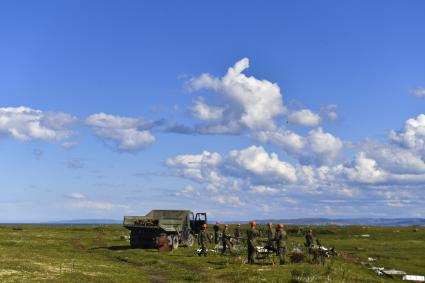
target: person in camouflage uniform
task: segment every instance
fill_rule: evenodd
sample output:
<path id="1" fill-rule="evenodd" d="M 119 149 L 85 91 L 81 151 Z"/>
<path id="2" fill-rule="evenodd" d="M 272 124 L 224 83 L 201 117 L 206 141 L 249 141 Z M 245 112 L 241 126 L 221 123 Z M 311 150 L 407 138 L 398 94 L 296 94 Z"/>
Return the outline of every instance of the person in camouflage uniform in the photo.
<path id="1" fill-rule="evenodd" d="M 235 230 L 235 233 L 234 234 L 235 238 L 239 238 L 237 239 L 241 238 L 242 234 L 241 229 L 241 224 L 237 224 L 237 226 Z"/>
<path id="2" fill-rule="evenodd" d="M 218 235 L 220 227 L 219 226 L 220 222 L 218 219 L 213 227 L 214 233 L 214 243 L 217 244 L 218 244 L 219 239 L 219 235 Z"/>
<path id="3" fill-rule="evenodd" d="M 208 236 L 206 231 L 207 225 L 208 224 L 203 224 L 198 238 L 198 245 L 200 245 L 201 249 L 198 254 L 200 256 L 202 255 L 207 256 L 207 252 L 206 245 L 208 240 Z"/>
<path id="4" fill-rule="evenodd" d="M 311 228 L 306 235 L 305 237 L 306 243 L 305 241 L 305 246 L 310 249 L 313 245 L 313 236 Z"/>
<path id="5" fill-rule="evenodd" d="M 251 228 L 247 230 L 247 235 L 248 243 L 247 248 L 248 246 L 248 263 L 250 264 L 254 264 L 255 260 L 256 249 L 257 243 L 257 237 L 259 236 L 259 232 L 260 231 L 256 230 L 256 223 L 255 221 L 251 221 L 250 226 L 251 224 Z"/>
<path id="6" fill-rule="evenodd" d="M 280 264 L 285 264 L 286 243 L 288 237 L 286 231 L 284 231 L 284 224 L 279 224 L 278 226 L 278 230 L 276 233 L 275 238 L 277 255 L 279 256 Z"/>
<path id="7" fill-rule="evenodd" d="M 272 222 L 270 222 L 268 223 L 267 232 L 267 240 L 268 238 L 267 244 L 267 248 L 269 248 L 273 250 L 275 249 L 274 241 L 275 237 L 275 234 L 273 230 Z"/>
<path id="8" fill-rule="evenodd" d="M 223 255 L 226 251 L 228 247 L 229 251 L 231 247 L 230 239 L 230 235 L 228 229 L 228 224 L 225 224 L 224 227 L 222 234 L 222 247 L 223 245 L 222 253 Z"/>

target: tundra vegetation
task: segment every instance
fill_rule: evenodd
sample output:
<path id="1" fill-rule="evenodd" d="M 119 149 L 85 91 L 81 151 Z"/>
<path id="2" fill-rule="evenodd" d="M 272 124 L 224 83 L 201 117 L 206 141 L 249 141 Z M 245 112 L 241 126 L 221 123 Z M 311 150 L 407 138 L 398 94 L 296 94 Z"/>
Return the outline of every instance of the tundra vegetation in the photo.
<path id="1" fill-rule="evenodd" d="M 323 246 L 335 247 L 338 256 L 327 259 L 324 265 L 305 262 L 287 264 L 283 266 L 273 265 L 268 259 L 252 266 L 245 264 L 247 251 L 224 255 L 210 252 L 207 257 L 199 257 L 196 253 L 197 245 L 185 248 L 181 247 L 171 252 L 159 252 L 153 249 L 131 249 L 127 240 L 129 231 L 118 225 L 96 226 L 47 226 L 25 225 L 0 225 L 0 282 L 7 282 L 144 282 L 387 282 L 401 281 L 400 277 L 390 278 L 377 275 L 369 268 L 373 265 L 402 270 L 410 274 L 425 275 L 425 227 L 395 227 L 329 226 L 313 227 L 315 236 L 319 236 Z M 292 247 L 301 245 L 304 241 L 304 234 L 297 232 L 307 227 L 288 226 L 290 251 Z M 235 225 L 230 225 L 231 233 Z"/>

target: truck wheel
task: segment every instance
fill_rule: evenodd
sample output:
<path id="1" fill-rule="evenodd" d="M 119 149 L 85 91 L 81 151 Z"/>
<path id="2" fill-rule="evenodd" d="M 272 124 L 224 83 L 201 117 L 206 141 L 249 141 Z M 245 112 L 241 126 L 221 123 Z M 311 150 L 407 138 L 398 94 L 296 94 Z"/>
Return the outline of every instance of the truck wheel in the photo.
<path id="1" fill-rule="evenodd" d="M 141 239 L 139 231 L 135 230 L 131 230 L 130 237 L 130 246 L 133 248 L 140 248 L 142 246 Z"/>
<path id="2" fill-rule="evenodd" d="M 186 242 L 186 246 L 190 247 L 193 246 L 194 242 L 194 238 L 192 234 L 189 234 L 187 239 Z"/>

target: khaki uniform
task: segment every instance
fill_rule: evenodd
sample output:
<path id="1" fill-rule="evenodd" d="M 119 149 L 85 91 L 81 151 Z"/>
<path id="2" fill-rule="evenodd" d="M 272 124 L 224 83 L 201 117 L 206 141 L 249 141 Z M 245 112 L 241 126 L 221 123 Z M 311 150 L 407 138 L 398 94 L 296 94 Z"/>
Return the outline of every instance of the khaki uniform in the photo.
<path id="1" fill-rule="evenodd" d="M 235 230 L 235 235 L 234 233 L 235 238 L 239 238 L 237 239 L 241 238 L 242 234 L 240 227 L 237 227 Z"/>
<path id="2" fill-rule="evenodd" d="M 272 228 L 272 226 L 268 226 L 267 231 L 267 239 L 268 239 L 267 243 L 267 247 L 272 248 L 270 249 L 275 249 L 274 241 L 275 239 L 275 234 Z"/>
<path id="3" fill-rule="evenodd" d="M 197 254 L 200 256 L 202 255 L 207 256 L 207 252 L 206 245 L 208 240 L 208 236 L 206 231 L 205 230 L 201 230 L 198 239 L 198 244 L 201 248 L 201 251 Z"/>
<path id="4" fill-rule="evenodd" d="M 259 235 L 259 231 L 254 228 L 256 227 L 251 227 L 251 228 L 247 230 L 248 248 L 248 262 L 249 264 L 253 264 L 255 262 L 255 258 L 257 242 L 257 238 Z"/>
<path id="5" fill-rule="evenodd" d="M 287 233 L 282 229 L 284 228 L 279 228 L 275 236 L 276 247 L 277 255 L 278 255 L 280 260 L 280 264 L 285 264 L 286 243 L 288 236 L 287 238 Z"/>
<path id="6" fill-rule="evenodd" d="M 313 237 L 312 232 L 309 231 L 306 235 L 305 237 L 306 243 L 305 242 L 306 247 L 311 248 L 313 245 Z"/>
<path id="7" fill-rule="evenodd" d="M 222 247 L 223 245 L 222 253 L 226 253 L 224 252 L 228 249 L 226 248 L 230 249 L 230 244 L 231 246 L 229 239 L 230 239 L 230 235 L 228 229 L 229 228 L 225 228 L 222 233 Z"/>
<path id="8" fill-rule="evenodd" d="M 220 229 L 218 224 L 216 224 L 213 226 L 214 234 L 214 243 L 217 244 L 218 244 L 219 238 L 218 240 L 218 235 L 219 229 Z"/>

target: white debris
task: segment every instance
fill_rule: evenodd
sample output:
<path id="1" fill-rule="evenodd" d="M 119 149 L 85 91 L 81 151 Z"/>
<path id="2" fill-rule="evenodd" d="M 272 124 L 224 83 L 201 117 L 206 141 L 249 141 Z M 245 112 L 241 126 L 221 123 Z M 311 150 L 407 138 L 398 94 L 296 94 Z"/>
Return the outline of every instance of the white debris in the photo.
<path id="1" fill-rule="evenodd" d="M 271 269 L 269 268 L 261 268 L 257 269 L 257 271 L 271 271 Z"/>
<path id="2" fill-rule="evenodd" d="M 296 247 L 291 251 L 294 253 L 302 253 L 302 250 L 297 247 Z"/>
<path id="3" fill-rule="evenodd" d="M 266 253 L 270 251 L 264 247 L 258 246 L 257 245 L 256 249 L 258 253 Z"/>
<path id="4" fill-rule="evenodd" d="M 389 270 L 385 269 L 383 271 L 384 274 L 389 275 L 406 275 L 406 272 L 398 270 L 392 269 Z"/>
<path id="5" fill-rule="evenodd" d="M 376 261 L 376 259 L 371 257 L 368 257 L 368 261 L 371 262 Z"/>
<path id="6" fill-rule="evenodd" d="M 370 234 L 362 234 L 361 237 L 368 237 L 366 238 L 370 237 Z"/>
<path id="7" fill-rule="evenodd" d="M 425 282 L 425 276 L 413 275 L 404 275 L 402 279 L 406 281 Z"/>
<path id="8" fill-rule="evenodd" d="M 384 269 L 384 267 L 373 267 L 370 269 L 374 270 L 375 273 L 380 276 L 384 275 L 383 271 Z"/>

